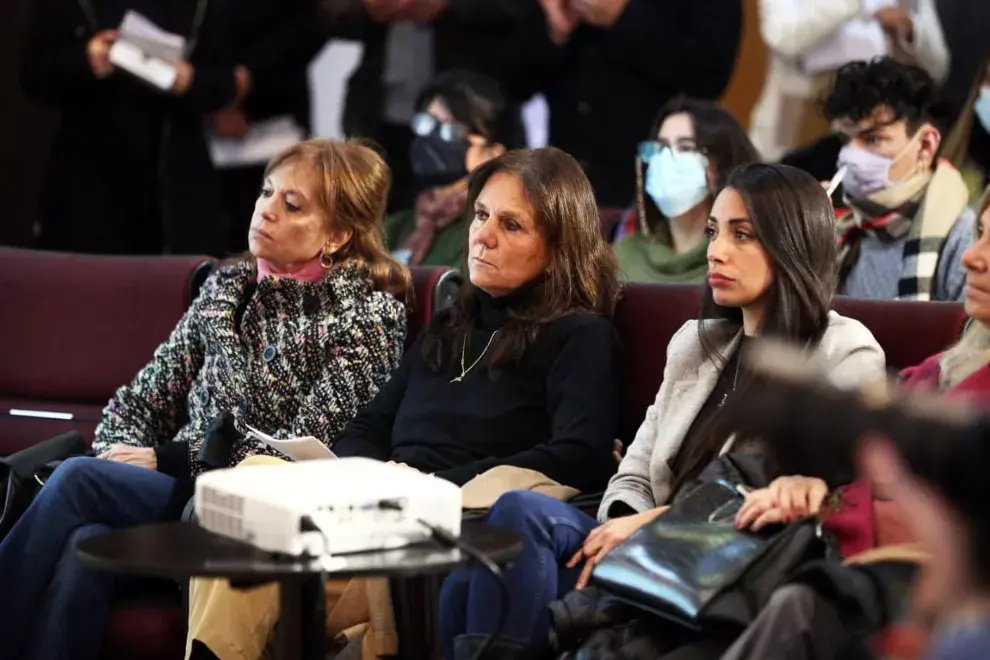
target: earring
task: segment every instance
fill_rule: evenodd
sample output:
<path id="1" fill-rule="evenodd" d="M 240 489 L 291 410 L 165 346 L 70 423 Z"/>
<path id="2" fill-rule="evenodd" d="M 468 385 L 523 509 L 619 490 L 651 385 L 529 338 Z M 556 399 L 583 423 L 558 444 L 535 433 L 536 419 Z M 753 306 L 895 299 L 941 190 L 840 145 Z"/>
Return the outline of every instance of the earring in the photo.
<path id="1" fill-rule="evenodd" d="M 333 255 L 335 246 L 327 246 L 331 249 L 325 249 L 321 252 L 319 261 L 322 268 L 328 270 L 332 268 L 334 264 L 334 259 Z"/>

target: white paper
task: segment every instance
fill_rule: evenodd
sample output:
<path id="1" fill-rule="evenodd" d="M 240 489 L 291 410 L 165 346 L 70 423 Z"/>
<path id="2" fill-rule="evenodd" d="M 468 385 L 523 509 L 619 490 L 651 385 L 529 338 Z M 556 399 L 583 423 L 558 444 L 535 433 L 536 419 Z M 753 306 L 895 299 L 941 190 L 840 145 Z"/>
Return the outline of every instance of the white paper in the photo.
<path id="1" fill-rule="evenodd" d="M 861 18 L 854 18 L 845 23 L 831 35 L 816 44 L 806 51 L 803 57 L 804 72 L 810 75 L 833 71 L 852 61 L 861 60 L 869 60 L 887 54 L 887 39 L 879 22 L 871 17 L 867 19 Z"/>
<path id="2" fill-rule="evenodd" d="M 248 165 L 265 164 L 281 151 L 305 139 L 305 132 L 291 116 L 281 116 L 272 119 L 251 123 L 244 138 L 225 138 L 218 135 L 214 129 L 210 129 L 207 134 L 210 155 L 215 167 L 220 168 L 238 167 Z"/>
<path id="3" fill-rule="evenodd" d="M 275 449 L 294 461 L 317 459 L 337 458 L 335 454 L 323 443 L 317 439 L 310 436 L 281 440 L 273 437 L 247 424 L 249 436 L 259 440 L 271 448 Z"/>
<path id="4" fill-rule="evenodd" d="M 137 47 L 147 55 L 167 61 L 176 61 L 184 59 L 184 50 L 187 42 L 183 36 L 165 31 L 138 12 L 128 10 L 125 15 L 118 29 L 119 37 Z"/>
<path id="5" fill-rule="evenodd" d="M 109 61 L 116 66 L 146 81 L 164 91 L 170 90 L 174 84 L 177 74 L 176 68 L 167 61 L 157 57 L 148 56 L 136 46 L 124 40 L 119 40 L 112 46 L 108 55 Z"/>

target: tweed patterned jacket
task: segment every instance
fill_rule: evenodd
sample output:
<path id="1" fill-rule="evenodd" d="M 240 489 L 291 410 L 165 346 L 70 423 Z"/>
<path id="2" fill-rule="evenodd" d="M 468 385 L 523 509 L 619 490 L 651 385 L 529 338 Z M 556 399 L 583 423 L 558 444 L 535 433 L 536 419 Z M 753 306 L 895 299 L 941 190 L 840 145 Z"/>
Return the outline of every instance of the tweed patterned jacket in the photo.
<path id="1" fill-rule="evenodd" d="M 201 292 L 171 334 L 130 384 L 120 388 L 106 407 L 92 447 L 100 453 L 116 443 L 153 447 L 171 441 L 188 446 L 188 465 L 193 477 L 206 467 L 197 459 L 207 426 L 222 411 L 233 414 L 238 431 L 245 433 L 247 423 L 278 438 L 313 436 L 330 445 L 349 420 L 368 403 L 398 365 L 403 351 L 406 327 L 405 306 L 388 293 L 373 290 L 371 282 L 352 265 L 336 266 L 319 282 L 302 282 L 285 278 L 263 277 L 251 294 L 257 273 L 253 260 L 222 267 L 207 280 Z M 232 447 L 232 466 L 252 454 L 279 454 L 256 440 L 245 438 Z M 238 330 L 235 322 L 241 308 L 243 312 Z"/>

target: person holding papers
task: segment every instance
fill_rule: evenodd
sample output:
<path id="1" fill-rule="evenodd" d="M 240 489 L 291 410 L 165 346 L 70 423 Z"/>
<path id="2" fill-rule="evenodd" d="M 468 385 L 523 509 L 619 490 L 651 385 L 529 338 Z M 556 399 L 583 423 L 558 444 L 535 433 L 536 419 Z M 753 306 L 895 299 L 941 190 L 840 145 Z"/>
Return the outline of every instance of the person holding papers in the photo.
<path id="1" fill-rule="evenodd" d="M 949 52 L 945 43 L 934 0 L 759 0 L 760 31 L 770 51 L 769 68 L 762 94 L 751 115 L 750 136 L 759 151 L 769 160 L 777 161 L 789 150 L 809 144 L 828 132 L 828 126 L 815 110 L 815 101 L 828 83 L 829 75 L 847 62 L 889 55 L 924 68 L 936 81 L 943 81 L 949 73 Z"/>
<path id="2" fill-rule="evenodd" d="M 74 554 L 78 541 L 114 529 L 178 518 L 192 493 L 192 478 L 206 469 L 232 466 L 255 454 L 281 454 L 249 433 L 253 426 L 282 439 L 311 436 L 328 444 L 375 394 L 399 363 L 405 339 L 405 307 L 398 299 L 409 292 L 410 274 L 387 255 L 379 229 L 387 201 L 390 172 L 378 153 L 359 142 L 310 141 L 288 149 L 270 162 L 255 208 L 249 238 L 251 257 L 219 268 L 148 365 L 110 400 L 92 445 L 99 457 L 69 458 L 54 473 L 0 546 L 0 633 L 5 658 L 97 658 L 116 577 L 81 567 Z"/>
<path id="3" fill-rule="evenodd" d="M 40 199 L 40 248 L 95 253 L 150 254 L 163 252 L 222 254 L 225 238 L 217 180 L 204 143 L 203 124 L 205 117 L 235 99 L 234 65 L 227 50 L 225 21 L 220 2 L 205 0 L 178 2 L 160 0 L 39 0 L 32 2 L 23 44 L 21 80 L 27 96 L 61 111 L 61 123 L 53 143 Z"/>
<path id="4" fill-rule="evenodd" d="M 577 161 L 557 148 L 511 151 L 479 167 L 471 177 L 466 203 L 472 214 L 466 241 L 469 280 L 453 307 L 438 314 L 407 354 L 398 370 L 366 409 L 357 415 L 332 446 L 338 457 L 360 456 L 395 462 L 461 485 L 497 466 L 523 468 L 584 492 L 598 492 L 614 469 L 611 456 L 617 421 L 619 381 L 618 338 L 610 319 L 619 293 L 615 258 L 601 235 L 594 194 Z M 274 584 L 237 592 L 222 580 L 195 580 L 190 600 L 190 658 L 260 658 L 278 616 L 278 588 Z M 345 618 L 357 624 L 359 612 Z"/>

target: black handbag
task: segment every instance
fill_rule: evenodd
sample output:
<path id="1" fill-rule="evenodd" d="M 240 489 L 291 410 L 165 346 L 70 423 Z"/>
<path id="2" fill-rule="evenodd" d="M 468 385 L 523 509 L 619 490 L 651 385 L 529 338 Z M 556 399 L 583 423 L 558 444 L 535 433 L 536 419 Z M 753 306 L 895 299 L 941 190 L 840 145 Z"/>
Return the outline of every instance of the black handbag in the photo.
<path id="1" fill-rule="evenodd" d="M 734 517 L 745 498 L 737 484 L 718 479 L 698 487 L 688 496 L 674 503 L 671 509 L 615 547 L 595 568 L 590 581 L 593 585 L 640 609 L 674 621 L 692 630 L 713 632 L 748 625 L 768 601 L 774 590 L 785 583 L 794 569 L 808 561 L 832 556 L 832 543 L 815 518 L 811 517 L 764 533 L 741 532 L 734 528 Z"/>
<path id="2" fill-rule="evenodd" d="M 84 455 L 87 450 L 86 442 L 80 433 L 74 431 L 65 433 L 0 459 L 0 501 L 3 505 L 0 509 L 0 540 L 6 537 L 12 527 L 29 506 L 46 480 L 62 461 L 70 457 Z"/>

